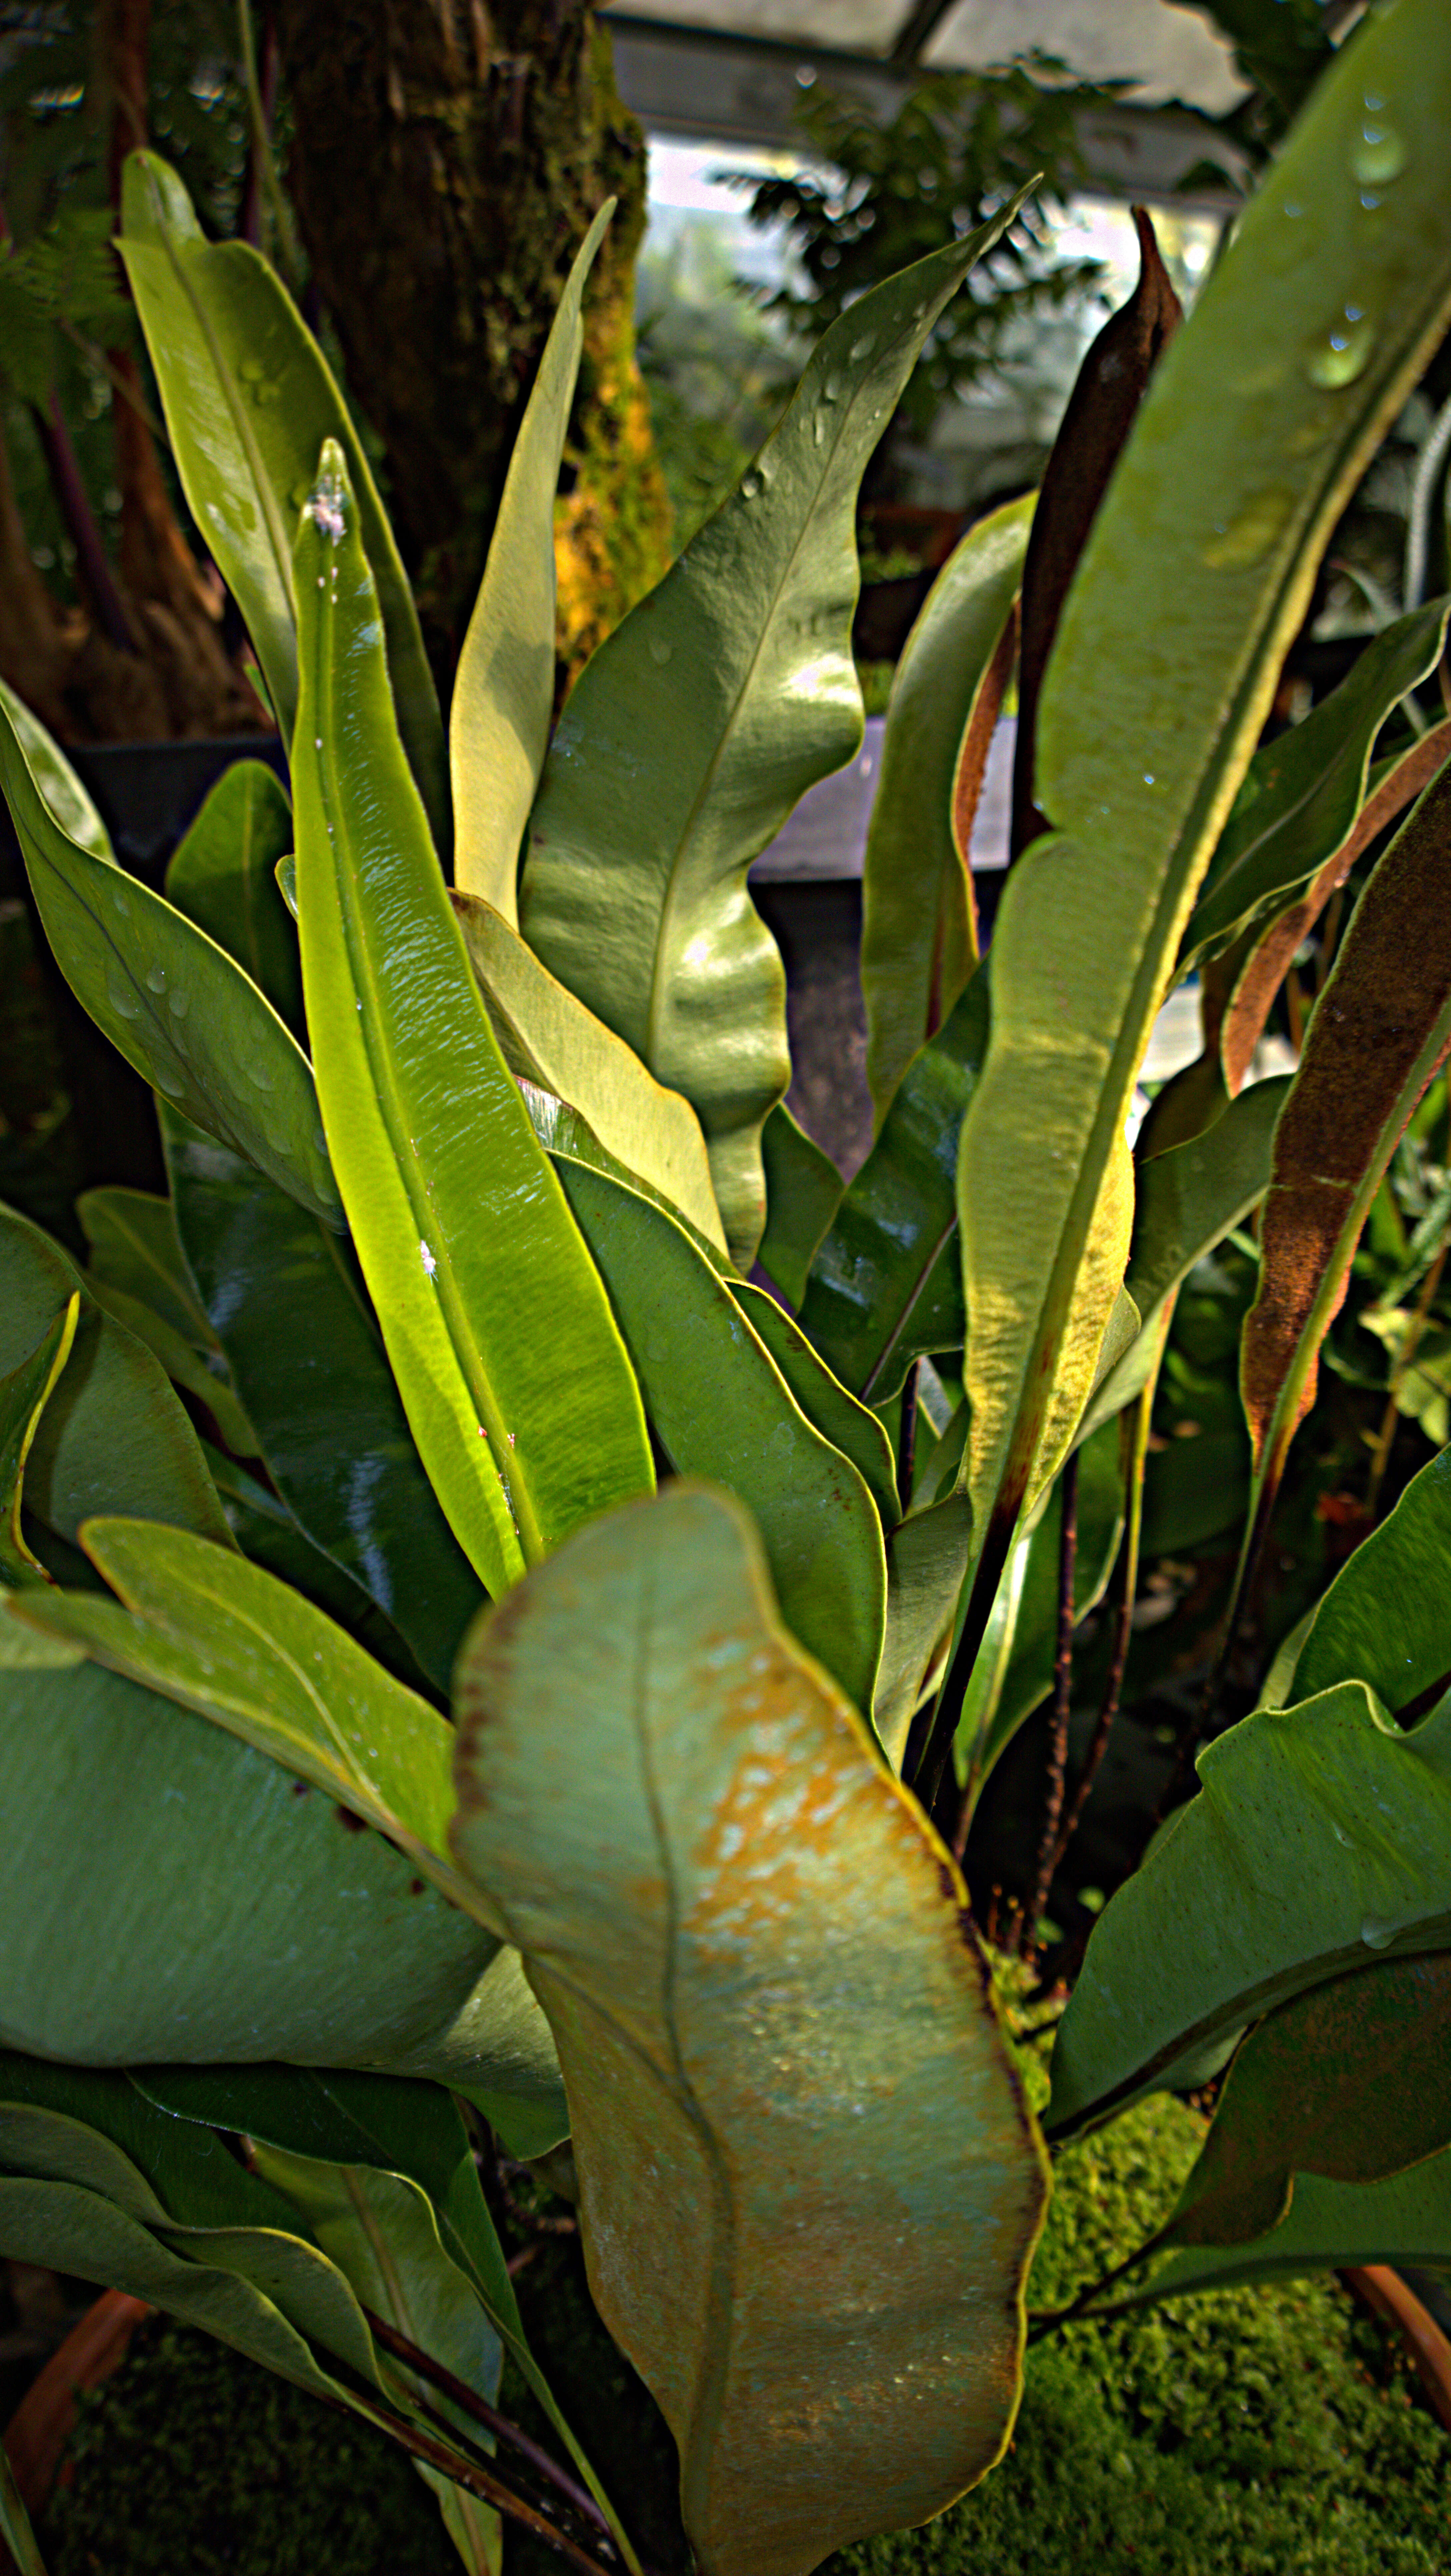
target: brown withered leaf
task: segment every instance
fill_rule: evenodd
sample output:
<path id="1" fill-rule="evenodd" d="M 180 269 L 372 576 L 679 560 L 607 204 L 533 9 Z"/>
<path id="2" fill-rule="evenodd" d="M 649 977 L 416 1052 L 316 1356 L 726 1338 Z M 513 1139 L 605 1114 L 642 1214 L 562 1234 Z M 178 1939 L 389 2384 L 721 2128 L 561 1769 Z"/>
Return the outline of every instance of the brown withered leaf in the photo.
<path id="1" fill-rule="evenodd" d="M 1046 827 L 1033 799 L 1037 702 L 1064 600 L 1110 478 L 1156 364 L 1184 316 L 1161 258 L 1151 218 L 1143 206 L 1132 208 L 1140 249 L 1142 270 L 1132 298 L 1110 317 L 1084 358 L 1045 471 L 1024 569 L 1019 670 L 1019 714 L 1014 778 L 1011 853 L 1014 858 Z"/>
<path id="2" fill-rule="evenodd" d="M 1344 1297 L 1350 1264 L 1368 1209 L 1400 1135 L 1451 1040 L 1451 769 L 1449 762 L 1430 786 L 1375 869 L 1363 893 L 1310 1026 L 1301 1064 L 1276 1130 L 1271 1181 L 1262 1213 L 1260 1287 L 1243 1329 L 1241 1389 L 1263 1495 L 1272 1494 L 1289 1440 L 1315 1394 L 1317 1350 Z"/>

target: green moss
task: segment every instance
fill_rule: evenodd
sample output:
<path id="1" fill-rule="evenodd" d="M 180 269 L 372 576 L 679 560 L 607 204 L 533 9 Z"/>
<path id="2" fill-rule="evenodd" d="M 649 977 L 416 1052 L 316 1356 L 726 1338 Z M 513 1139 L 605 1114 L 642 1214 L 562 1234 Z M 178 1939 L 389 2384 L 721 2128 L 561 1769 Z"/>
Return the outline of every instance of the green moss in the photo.
<path id="1" fill-rule="evenodd" d="M 1406 2362 L 1332 2279 L 1218 2292 L 1059 2333 L 1031 2351 L 1013 2446 L 1001 2466 L 976 2492 L 926 2530 L 855 2546 L 828 2562 L 837 2576 L 1078 2576 L 1119 2566 L 1140 2576 L 1440 2576 L 1451 2566 L 1451 2455 L 1444 2432 L 1421 2404 Z M 1158 2096 L 1064 2156 L 1030 2291 L 1034 2306 L 1058 2304 L 1142 2240 L 1162 2217 L 1196 2152 L 1203 2125 L 1183 2104 Z"/>
<path id="2" fill-rule="evenodd" d="M 166 2325 L 142 2330 L 120 2372 L 82 2401 L 59 2484 L 38 2534 L 51 2576 L 252 2576 L 459 2576 L 460 2565 L 432 2497 L 398 2446 L 197 2332 Z"/>

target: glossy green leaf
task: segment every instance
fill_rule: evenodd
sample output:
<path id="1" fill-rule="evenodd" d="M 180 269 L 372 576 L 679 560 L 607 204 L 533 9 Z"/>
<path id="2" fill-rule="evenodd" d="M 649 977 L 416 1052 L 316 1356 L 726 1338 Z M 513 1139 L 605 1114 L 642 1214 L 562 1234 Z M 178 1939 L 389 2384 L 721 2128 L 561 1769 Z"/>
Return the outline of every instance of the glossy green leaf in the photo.
<path id="1" fill-rule="evenodd" d="M 7 716 L 41 797 L 68 837 L 94 856 L 109 861 L 115 856 L 107 829 L 87 789 L 41 721 L 4 680 L 0 678 L 0 707 Z"/>
<path id="2" fill-rule="evenodd" d="M 340 450 L 331 444 L 296 549 L 303 688 L 294 771 L 302 963 L 320 1098 L 360 1261 L 419 1452 L 449 1523 L 484 1585 L 496 1596 L 575 1525 L 654 1482 L 640 1399 L 606 1299 L 490 1029 L 396 731 L 376 599 Z M 528 1318 L 548 1318 L 548 1331 L 520 1330 Z"/>
<path id="3" fill-rule="evenodd" d="M 1156 1329 L 1191 1268 L 1260 1202 L 1269 1183 L 1274 1128 L 1291 1082 L 1287 1075 L 1255 1083 L 1230 1104 L 1212 1128 L 1138 1166 L 1134 1226 L 1125 1287 L 1142 1316 L 1140 1335 L 1110 1370 L 1091 1399 L 1079 1436 L 1082 1440 L 1141 1393 L 1156 1359 Z"/>
<path id="4" fill-rule="evenodd" d="M 1241 2045 L 1221 2087 L 1208 2136 L 1170 2218 L 1166 2240 L 1173 2245 L 1235 2245 L 1266 2235 L 1285 2216 L 1302 2173 L 1350 2183 L 1374 2183 L 1423 2162 L 1451 2144 L 1451 1957 L 1441 1954 L 1375 1964 L 1318 1987 L 1265 2018 Z"/>
<path id="5" fill-rule="evenodd" d="M 656 1081 L 632 1049 L 559 983 L 497 911 L 481 900 L 455 894 L 454 907 L 498 1044 L 511 1074 L 575 1107 L 607 1150 L 725 1253 L 725 1239 L 713 1191 L 704 1137 L 691 1104 Z"/>
<path id="6" fill-rule="evenodd" d="M 237 961 L 301 1044 L 306 1042 L 297 936 L 276 880 L 276 865 L 293 847 L 291 806 L 281 782 L 267 763 L 245 759 L 224 770 L 173 855 L 166 874 L 166 899 Z"/>
<path id="7" fill-rule="evenodd" d="M 767 1197 L 767 1220 L 756 1258 L 795 1312 L 799 1309 L 811 1261 L 841 1199 L 844 1183 L 833 1161 L 799 1125 L 782 1101 L 768 1115 L 761 1134 Z"/>
<path id="8" fill-rule="evenodd" d="M 70 1356 L 80 1312 L 80 1294 L 76 1290 L 32 1351 L 0 1379 L 0 1583 L 23 1588 L 48 1578 L 24 1537 L 21 1516 L 25 1465 L 45 1406 Z"/>
<path id="9" fill-rule="evenodd" d="M 1451 2260 L 1451 2153 L 1444 2153 L 1384 2181 L 1369 2185 L 1338 2182 L 1311 2175 L 1296 2175 L 1290 2211 L 1276 2229 L 1255 2243 L 1224 2248 L 1187 2247 L 1171 2252 L 1143 2287 L 1129 2293 L 1122 2304 L 1134 2306 L 1194 2291 L 1307 2275 L 1316 2271 L 1381 2263 L 1445 2267 Z"/>
<path id="10" fill-rule="evenodd" d="M 25 1507 L 61 1537 L 74 1542 L 81 1522 L 102 1510 L 173 1524 L 230 1547 L 230 1534 L 192 1425 L 156 1360 L 131 1334 L 103 1313 L 87 1293 L 87 1282 L 61 1248 L 13 1212 L 0 1206 L 0 1373 L 25 1362 L 77 1290 L 82 1296 L 71 1357 L 40 1418 L 26 1460 Z"/>
<path id="11" fill-rule="evenodd" d="M 17 1613 L 46 1632 L 82 1646 L 93 1659 L 210 1720 L 272 1758 L 384 1835 L 451 1901 L 467 1912 L 478 1908 L 447 1856 L 446 1831 L 452 1808 L 452 1731 L 444 1719 L 391 1676 L 335 1623 L 280 1581 L 242 1556 L 148 1522 L 98 1518 L 85 1524 L 85 1550 L 118 1598 L 48 1591 L 32 1611 L 17 1604 Z"/>
<path id="12" fill-rule="evenodd" d="M 801 1328 L 766 1290 L 747 1281 L 732 1282 L 731 1293 L 771 1356 L 801 1410 L 820 1433 L 856 1467 L 871 1494 L 884 1530 L 890 1530 L 901 1517 L 893 1446 L 879 1417 L 854 1397 L 835 1378 Z"/>
<path id="13" fill-rule="evenodd" d="M 980 1742 L 972 1743 L 960 1729 L 958 1743 L 963 1776 L 971 1776 L 976 1796 L 1022 1724 L 1052 1691 L 1056 1656 L 1062 1492 L 1060 1478 L 1031 1531 L 1020 1540 L 1002 1580 L 1010 1610 L 1000 1648 L 1000 1664 L 990 1705 L 982 1710 Z M 1081 1622 L 1101 1602 L 1117 1558 L 1124 1527 L 1124 1472 L 1118 1426 L 1110 1421 L 1084 1443 L 1079 1456 L 1074 1593 L 1075 1622 Z"/>
<path id="14" fill-rule="evenodd" d="M 151 1351 L 174 1385 L 203 1403 L 213 1415 L 219 1437 L 229 1451 L 240 1458 L 256 1458 L 260 1445 L 230 1384 L 223 1362 L 219 1373 L 210 1369 L 195 1348 L 145 1303 L 101 1281 L 91 1281 L 89 1290 L 95 1304 Z"/>
<path id="15" fill-rule="evenodd" d="M 1385 1520 L 1363 1540 L 1317 1604 L 1291 1670 L 1283 1676 L 1285 1697 L 1308 1698 L 1353 1677 L 1365 1680 L 1393 1715 L 1437 1685 L 1451 1682 L 1451 1604 L 1445 1575 L 1451 1556 L 1451 1450 L 1444 1450 L 1410 1482 Z"/>
<path id="16" fill-rule="evenodd" d="M 238 1157 L 163 1113 L 177 1222 L 189 1265 L 261 1446 L 270 1478 L 305 1535 L 389 1617 L 437 1688 L 447 1691 L 458 1642 L 480 1603 L 480 1586 L 437 1501 L 422 1465 L 351 1249 Z"/>
<path id="17" fill-rule="evenodd" d="M 1083 1400 L 1121 1276 L 1128 1210 L 1106 1204 L 1136 1077 L 1196 894 L 1267 713 L 1287 645 L 1303 619 L 1328 533 L 1443 328 L 1451 296 L 1451 170 L 1437 140 L 1451 111 L 1451 57 L 1439 41 L 1439 0 L 1403 0 L 1362 23 L 1313 97 L 1157 369 L 1094 525 L 1063 615 L 1041 703 L 1035 795 L 1056 828 L 1012 870 L 993 935 L 993 1035 L 963 1129 L 960 1181 L 972 1423 L 968 1478 L 980 1564 L 972 1613 L 985 1619 L 1025 1496 Z M 1369 222 L 1350 166 L 1367 88 L 1381 97 L 1405 156 Z M 1339 339 L 1346 308 L 1358 317 L 1351 342 Z"/>
<path id="18" fill-rule="evenodd" d="M 1451 1708 L 1443 1707 L 1408 1735 L 1395 1729 L 1363 1682 L 1350 1681 L 1285 1711 L 1262 1709 L 1209 1745 L 1197 1758 L 1202 1793 L 1176 1814 L 1135 1875 L 1113 1896 L 1097 1924 L 1056 2040 L 1048 2134 L 1061 2136 L 1098 2121 L 1139 2093 L 1172 2082 L 1175 2063 L 1210 2048 L 1287 1999 L 1376 1956 L 1451 1947 Z"/>
<path id="19" fill-rule="evenodd" d="M 842 2541 L 928 2518 L 996 2462 L 1012 2426 L 1022 2340 L 1021 2283 L 1040 2222 L 1046 2184 L 1032 2122 L 1007 2056 L 956 1870 L 846 1704 L 779 1626 L 763 1557 L 744 1514 L 723 1494 L 679 1485 L 578 1535 L 474 1632 L 460 1665 L 460 1801 L 454 1848 L 506 1914 L 555 2029 L 570 2098 L 586 2260 L 596 2305 L 659 2401 L 681 2450 L 683 2516 L 704 2576 L 802 2576 Z"/>
<path id="20" fill-rule="evenodd" d="M 1346 679 L 1299 724 L 1291 726 L 1255 753 L 1211 861 L 1185 935 L 1181 970 L 1218 953 L 1249 927 L 1288 906 L 1348 838 L 1365 797 L 1371 756 L 1377 734 L 1400 700 L 1435 668 L 1441 654 L 1450 601 L 1442 599 L 1396 620 L 1369 642 Z"/>
<path id="21" fill-rule="evenodd" d="M 1036 496 L 1029 494 L 985 515 L 963 537 L 934 584 L 894 672 L 863 871 L 862 987 L 867 1017 L 867 1073 L 879 1130 L 900 1080 L 913 1058 L 948 1018 L 977 961 L 968 854 L 955 829 L 954 794 L 962 749 L 981 707 L 987 730 L 977 750 L 984 762 L 995 708 L 982 707 L 984 689 L 1020 584 Z"/>
<path id="22" fill-rule="evenodd" d="M 556 582 L 554 512 L 562 457 L 583 345 L 582 303 L 587 277 L 615 207 L 613 197 L 600 208 L 573 263 L 511 454 L 482 582 L 459 658 L 449 716 L 449 748 L 455 822 L 454 882 L 464 893 L 485 900 L 512 926 L 517 924 L 517 872 L 525 829 L 545 757 L 554 710 L 556 667 Z"/>
<path id="23" fill-rule="evenodd" d="M 292 744 L 299 697 L 296 591 L 292 550 L 297 514 L 308 498 L 323 441 L 334 438 L 345 453 L 379 597 L 399 726 L 420 793 L 440 838 L 447 839 L 448 793 L 442 724 L 410 587 L 346 404 L 316 343 L 268 262 L 242 242 L 208 243 L 181 181 L 156 155 L 140 151 L 128 157 L 123 180 L 123 228 L 118 244 L 144 329 L 164 408 L 173 457 L 194 518 L 246 622 L 285 743 Z"/>
<path id="24" fill-rule="evenodd" d="M 141 882 L 71 841 L 46 803 L 16 735 L 0 708 L 0 775 L 47 936 L 64 975 L 91 1016 L 128 1062 L 187 1116 L 234 1148 L 332 1226 L 342 1222 L 308 1060 L 262 993 L 223 949 Z"/>
<path id="25" fill-rule="evenodd" d="M 508 1952 L 419 1879 L 411 1863 L 374 1832 L 348 1830 L 334 1804 L 220 1728 L 92 1663 L 74 1669 L 9 1672 L 0 1749 L 0 1814 L 7 1858 L 0 1896 L 0 2044 L 89 2065 L 291 2057 L 303 2062 L 379 2065 L 452 2083 L 507 2090 L 519 2012 Z M 493 2055 L 491 1971 L 496 1972 L 508 2039 L 497 2063 Z"/>
<path id="26" fill-rule="evenodd" d="M 606 1284 L 639 1379 L 651 1423 L 678 1473 L 710 1476 L 741 1497 L 760 1527 L 783 1615 L 804 1646 L 834 1674 L 858 1708 L 869 1711 L 882 1642 L 886 1581 L 882 1528 L 869 1488 L 855 1466 L 809 1420 L 732 1290 L 672 1218 L 626 1186 L 563 1156 L 558 1166 L 569 1200 Z"/>
<path id="27" fill-rule="evenodd" d="M 956 1177 L 959 1134 L 988 1041 L 989 1000 L 986 976 L 975 974 L 942 1028 L 902 1072 L 875 1145 L 845 1193 L 814 1258 L 800 1311 L 801 1324 L 840 1380 L 867 1401 L 880 1401 L 900 1388 L 907 1365 L 924 1350 L 961 1349 L 963 1341 Z"/>
<path id="28" fill-rule="evenodd" d="M 915 1509 L 887 1538 L 887 1619 L 873 1711 L 876 1728 L 894 1768 L 900 1768 L 911 1720 L 935 1669 L 940 1651 L 950 1640 L 970 1552 L 971 1513 L 962 1494 L 952 1490 L 929 1506 Z"/>
<path id="29" fill-rule="evenodd" d="M 549 968 L 636 1050 L 659 1080 L 692 1100 L 705 1130 L 726 1237 L 740 1267 L 750 1267 L 766 1219 L 760 1128 L 789 1083 L 783 965 L 746 891 L 747 870 L 809 786 L 853 756 L 862 734 L 861 696 L 849 647 L 857 585 L 853 518 L 862 472 L 937 314 L 1016 212 L 1010 205 L 988 226 L 875 288 L 827 333 L 809 360 L 792 403 L 729 502 L 700 530 L 670 572 L 596 653 L 571 696 L 551 749 L 531 823 L 520 897 L 523 932 Z"/>
<path id="30" fill-rule="evenodd" d="M 178 1237 L 171 1199 L 129 1188 L 109 1187 L 87 1191 L 76 1199 L 76 1210 L 89 1246 L 88 1283 L 101 1282 L 150 1307 L 155 1314 L 200 1353 L 221 1355 L 221 1348 L 191 1276 Z"/>

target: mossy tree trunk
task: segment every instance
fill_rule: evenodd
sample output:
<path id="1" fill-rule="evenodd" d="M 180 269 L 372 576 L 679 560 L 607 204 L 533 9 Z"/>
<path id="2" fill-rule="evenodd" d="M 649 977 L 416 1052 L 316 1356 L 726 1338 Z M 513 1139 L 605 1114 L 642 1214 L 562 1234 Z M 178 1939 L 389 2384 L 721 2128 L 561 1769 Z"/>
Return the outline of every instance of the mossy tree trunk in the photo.
<path id="1" fill-rule="evenodd" d="M 418 590 L 430 647 L 442 680 L 449 677 L 477 587 L 515 431 L 569 264 L 601 199 L 614 193 L 620 206 L 597 264 L 586 314 L 586 347 L 559 519 L 562 654 L 571 667 L 664 567 L 669 515 L 633 348 L 633 263 L 644 221 L 644 137 L 615 90 L 607 35 L 581 0 L 278 0 L 276 27 L 295 129 L 287 176 L 314 276 L 341 339 L 351 389 L 384 445 L 392 511 Z"/>

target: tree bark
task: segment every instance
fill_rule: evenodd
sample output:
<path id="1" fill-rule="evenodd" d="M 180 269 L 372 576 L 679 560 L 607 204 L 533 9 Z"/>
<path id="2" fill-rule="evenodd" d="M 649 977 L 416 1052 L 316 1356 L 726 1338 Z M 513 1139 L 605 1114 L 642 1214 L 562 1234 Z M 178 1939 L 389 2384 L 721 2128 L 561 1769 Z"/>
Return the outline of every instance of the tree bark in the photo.
<path id="1" fill-rule="evenodd" d="M 559 512 L 563 652 L 573 665 L 665 566 L 670 517 L 633 350 L 633 260 L 644 222 L 644 138 L 615 91 L 607 36 L 579 0 L 279 0 L 275 25 L 295 129 L 288 179 L 312 270 L 343 347 L 350 388 L 384 444 L 391 511 L 417 588 L 430 650 L 446 687 L 472 607 L 514 437 L 569 264 L 602 198 L 615 193 L 620 206 L 597 263 L 586 309 L 586 351 L 566 462 L 567 494 Z"/>

